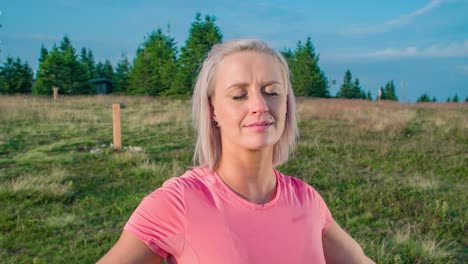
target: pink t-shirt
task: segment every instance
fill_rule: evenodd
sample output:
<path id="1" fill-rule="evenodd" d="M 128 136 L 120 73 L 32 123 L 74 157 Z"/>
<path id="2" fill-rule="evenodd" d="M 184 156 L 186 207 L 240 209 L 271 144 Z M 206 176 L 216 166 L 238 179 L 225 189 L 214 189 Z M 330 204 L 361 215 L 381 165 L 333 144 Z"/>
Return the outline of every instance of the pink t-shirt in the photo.
<path id="1" fill-rule="evenodd" d="M 227 264 L 254 263 L 258 264 L 291 263 L 325 263 L 322 242 L 322 237 L 333 220 L 329 210 L 319 194 L 310 186 L 298 179 L 283 175 L 275 170 L 277 178 L 277 190 L 274 199 L 263 205 L 254 204 L 238 196 L 222 181 L 216 173 L 204 167 L 196 167 L 179 177 L 170 179 L 159 188 L 143 199 L 123 229 L 138 237 L 156 253 L 167 259 L 167 263 L 192 264 Z"/>

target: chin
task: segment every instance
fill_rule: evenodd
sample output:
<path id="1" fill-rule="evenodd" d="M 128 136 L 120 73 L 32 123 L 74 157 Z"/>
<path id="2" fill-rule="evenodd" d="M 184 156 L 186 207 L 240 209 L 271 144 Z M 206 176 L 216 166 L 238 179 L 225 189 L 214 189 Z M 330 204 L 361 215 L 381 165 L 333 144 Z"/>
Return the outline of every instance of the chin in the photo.
<path id="1" fill-rule="evenodd" d="M 278 142 L 276 141 L 270 140 L 272 141 L 268 141 L 258 142 L 259 141 L 254 142 L 250 142 L 244 145 L 246 148 L 252 151 L 258 151 L 263 150 L 269 148 L 273 148 L 273 146 Z"/>

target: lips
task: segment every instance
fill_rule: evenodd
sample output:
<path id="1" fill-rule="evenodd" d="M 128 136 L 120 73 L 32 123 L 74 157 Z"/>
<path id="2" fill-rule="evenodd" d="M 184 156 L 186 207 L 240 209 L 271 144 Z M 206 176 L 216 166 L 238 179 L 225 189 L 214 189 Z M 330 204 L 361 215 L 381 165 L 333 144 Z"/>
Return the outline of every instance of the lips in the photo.
<path id="1" fill-rule="evenodd" d="M 265 127 L 273 124 L 273 122 L 265 121 L 259 121 L 261 122 L 257 122 L 251 123 L 245 126 L 246 127 Z"/>

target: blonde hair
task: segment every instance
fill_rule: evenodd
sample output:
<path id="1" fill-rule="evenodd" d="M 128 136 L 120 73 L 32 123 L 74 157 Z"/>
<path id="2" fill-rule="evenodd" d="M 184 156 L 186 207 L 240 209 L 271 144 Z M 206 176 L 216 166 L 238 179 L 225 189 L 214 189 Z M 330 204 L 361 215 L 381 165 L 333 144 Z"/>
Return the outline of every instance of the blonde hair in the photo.
<path id="1" fill-rule="evenodd" d="M 287 62 L 281 54 L 273 49 L 265 42 L 254 39 L 236 39 L 221 44 L 217 44 L 213 46 L 203 63 L 198 75 L 193 92 L 192 103 L 192 111 L 194 126 L 197 133 L 197 140 L 193 159 L 194 165 L 208 166 L 211 169 L 215 169 L 221 157 L 221 137 L 219 128 L 212 124 L 210 99 L 214 92 L 214 78 L 216 70 L 216 65 L 228 55 L 238 52 L 247 51 L 252 51 L 270 55 L 278 61 L 282 72 L 282 77 L 286 87 L 287 95 L 287 112 L 284 131 L 279 140 L 274 146 L 273 151 L 273 159 L 272 161 L 274 166 L 280 165 L 286 162 L 295 146 L 296 139 L 298 135 L 297 116 L 295 99 L 289 77 L 289 68 Z"/>

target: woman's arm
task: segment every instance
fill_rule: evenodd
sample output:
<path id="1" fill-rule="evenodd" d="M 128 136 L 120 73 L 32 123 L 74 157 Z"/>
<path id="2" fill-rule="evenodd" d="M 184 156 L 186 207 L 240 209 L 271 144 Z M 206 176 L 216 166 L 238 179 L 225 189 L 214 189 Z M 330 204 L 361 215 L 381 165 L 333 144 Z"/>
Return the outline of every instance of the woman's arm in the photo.
<path id="1" fill-rule="evenodd" d="M 358 243 L 350 236 L 333 220 L 330 226 L 325 234 L 322 239 L 326 263 L 375 263 L 365 255 L 362 249 Z"/>
<path id="2" fill-rule="evenodd" d="M 135 263 L 151 263 L 162 264 L 163 258 L 155 253 L 142 241 L 132 234 L 124 230 L 122 234 L 117 242 L 106 255 L 101 258 L 97 263 L 99 264 L 114 263 L 128 264 Z"/>

